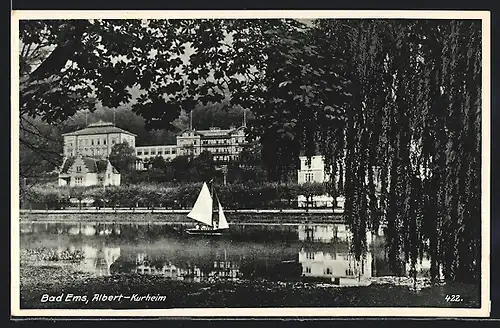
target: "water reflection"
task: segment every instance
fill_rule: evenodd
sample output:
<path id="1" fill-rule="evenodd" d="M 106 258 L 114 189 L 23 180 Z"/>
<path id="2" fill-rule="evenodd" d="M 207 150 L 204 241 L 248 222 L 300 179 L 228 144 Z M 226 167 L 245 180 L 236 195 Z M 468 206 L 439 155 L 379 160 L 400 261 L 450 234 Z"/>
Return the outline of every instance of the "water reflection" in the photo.
<path id="1" fill-rule="evenodd" d="M 262 278 L 278 280 L 318 280 L 341 285 L 345 284 L 366 285 L 372 276 L 392 274 L 388 268 L 384 248 L 378 240 L 379 236 L 368 236 L 369 252 L 358 261 L 350 251 L 351 234 L 346 226 L 341 224 L 310 224 L 282 227 L 274 227 L 271 234 L 269 227 L 247 227 L 233 230 L 228 238 L 215 239 L 185 236 L 176 229 L 168 225 L 94 224 L 34 224 L 21 225 L 21 248 L 28 249 L 40 247 L 51 249 L 66 249 L 83 253 L 83 259 L 75 265 L 76 269 L 98 275 L 110 275 L 123 273 L 160 276 L 169 279 L 200 281 L 218 279 L 258 279 Z M 420 273 L 425 272 L 428 261 L 419 266 Z M 242 238 L 241 234 L 246 234 L 247 238 Z"/>
<path id="2" fill-rule="evenodd" d="M 135 272 L 139 274 L 157 275 L 172 279 L 181 280 L 187 280 L 200 281 L 211 278 L 222 279 L 239 279 L 242 275 L 240 271 L 240 263 L 238 262 L 225 259 L 221 260 L 215 259 L 209 266 L 205 265 L 205 266 L 189 262 L 182 262 L 174 264 L 170 261 L 166 261 L 158 265 L 154 265 L 149 257 L 146 253 L 137 253 Z"/>

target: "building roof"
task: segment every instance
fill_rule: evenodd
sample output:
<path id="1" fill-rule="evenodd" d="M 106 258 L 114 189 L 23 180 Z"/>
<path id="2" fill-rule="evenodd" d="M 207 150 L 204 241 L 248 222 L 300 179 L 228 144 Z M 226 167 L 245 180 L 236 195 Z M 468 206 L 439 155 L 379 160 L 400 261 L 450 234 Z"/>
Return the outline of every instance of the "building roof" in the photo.
<path id="1" fill-rule="evenodd" d="M 208 138 L 214 138 L 228 136 L 233 133 L 245 128 L 246 127 L 242 126 L 237 128 L 224 129 L 214 128 L 206 130 L 185 129 L 178 133 L 177 135 L 179 136 L 188 131 L 194 132 L 196 136 L 197 135 Z"/>
<path id="2" fill-rule="evenodd" d="M 88 169 L 90 173 L 101 173 L 105 172 L 109 161 L 104 159 L 88 157 L 82 157 L 83 162 Z M 74 164 L 76 157 L 68 157 L 63 164 L 63 166 L 60 173 L 68 173 L 69 168 Z M 113 173 L 118 174 L 120 173 L 111 165 L 112 167 Z"/>
<path id="3" fill-rule="evenodd" d="M 142 149 L 163 148 L 175 148 L 178 146 L 174 144 L 173 145 L 171 144 L 169 145 L 153 145 L 137 146 L 134 148 L 138 149 Z"/>
<path id="4" fill-rule="evenodd" d="M 68 133 L 62 134 L 64 136 L 69 136 L 90 135 L 101 134 L 118 133 L 122 133 L 134 136 L 137 135 L 130 132 L 117 127 L 112 124 L 114 123 L 100 121 L 96 123 L 89 124 L 86 128 Z"/>

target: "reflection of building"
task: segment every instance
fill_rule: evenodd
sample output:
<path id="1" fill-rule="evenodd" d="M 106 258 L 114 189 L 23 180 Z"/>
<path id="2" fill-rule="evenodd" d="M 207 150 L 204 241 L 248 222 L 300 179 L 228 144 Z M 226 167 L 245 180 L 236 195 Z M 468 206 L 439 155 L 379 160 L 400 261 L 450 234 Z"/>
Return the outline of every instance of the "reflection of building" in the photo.
<path id="1" fill-rule="evenodd" d="M 330 242 L 335 241 L 347 241 L 351 234 L 348 229 L 347 225 L 343 224 L 332 224 L 328 225 L 298 225 L 298 234 L 299 240 L 304 241 Z"/>
<path id="2" fill-rule="evenodd" d="M 418 259 L 415 267 L 416 273 L 417 276 L 430 276 L 431 259 L 427 258 L 423 258 L 422 260 Z M 411 263 L 406 263 L 406 270 L 407 274 L 412 272 L 412 268 Z"/>
<path id="3" fill-rule="evenodd" d="M 299 261 L 302 265 L 302 274 L 304 277 L 323 278 L 327 279 L 339 284 L 355 282 L 357 280 L 371 278 L 372 274 L 372 257 L 371 253 L 367 253 L 365 257 L 358 261 L 355 259 L 354 255 L 345 250 L 337 252 L 327 252 L 320 249 L 308 249 L 302 248 L 299 253 Z"/>
<path id="4" fill-rule="evenodd" d="M 223 278 L 237 278 L 240 274 L 240 267 L 238 263 L 234 261 L 222 260 L 216 260 L 213 264 L 213 270 L 208 275 Z"/>
<path id="5" fill-rule="evenodd" d="M 349 229 L 347 224 L 309 224 L 305 225 L 298 225 L 298 236 L 299 240 L 304 241 L 309 241 L 326 243 L 335 242 L 349 242 L 352 237 L 352 233 Z M 373 235 L 370 231 L 366 231 L 366 237 L 367 245 L 372 245 L 372 235 Z"/>
<path id="6" fill-rule="evenodd" d="M 84 260 L 80 263 L 80 269 L 89 272 L 95 273 L 99 275 L 110 275 L 110 268 L 113 263 L 120 257 L 121 252 L 120 247 L 108 247 L 104 246 L 100 249 L 85 245 L 82 248 L 84 256 Z"/>
<path id="7" fill-rule="evenodd" d="M 240 267 L 238 263 L 234 261 L 222 260 L 215 260 L 209 267 L 190 263 L 184 263 L 174 264 L 169 261 L 166 261 L 161 264 L 153 265 L 152 261 L 149 260 L 147 255 L 143 253 L 138 253 L 136 260 L 136 265 L 135 272 L 139 274 L 157 275 L 178 280 L 192 279 L 197 281 L 208 278 L 221 278 L 225 279 L 232 278 L 238 278 L 240 275 Z"/>
<path id="8" fill-rule="evenodd" d="M 105 158 L 109 156 L 114 145 L 120 143 L 127 142 L 130 146 L 135 147 L 135 141 L 136 135 L 132 133 L 114 126 L 113 123 L 99 121 L 98 123 L 89 124 L 86 128 L 69 133 L 63 134 L 64 142 L 64 149 L 63 151 L 64 157 L 69 157 L 79 155 Z"/>
<path id="9" fill-rule="evenodd" d="M 108 160 L 79 156 L 73 157 L 65 157 L 59 173 L 59 186 L 78 186 L 107 185 L 120 185 L 121 179 L 121 175 Z"/>

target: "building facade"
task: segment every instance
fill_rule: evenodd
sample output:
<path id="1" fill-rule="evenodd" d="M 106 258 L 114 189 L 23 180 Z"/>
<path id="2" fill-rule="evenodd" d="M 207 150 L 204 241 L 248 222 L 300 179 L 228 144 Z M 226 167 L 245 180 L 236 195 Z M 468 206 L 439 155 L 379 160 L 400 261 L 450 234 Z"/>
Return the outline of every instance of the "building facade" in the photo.
<path id="1" fill-rule="evenodd" d="M 114 145 L 121 143 L 126 142 L 131 146 L 135 148 L 135 143 L 136 135 L 113 125 L 112 123 L 99 121 L 101 122 L 89 124 L 86 128 L 69 133 L 63 134 L 64 143 L 63 154 L 64 157 L 70 157 L 79 155 L 104 158 L 108 157 Z"/>
<path id="2" fill-rule="evenodd" d="M 204 151 L 211 152 L 216 163 L 223 164 L 237 159 L 245 144 L 245 132 L 244 127 L 225 129 L 213 128 L 206 130 L 187 129 L 178 134 L 176 138 L 176 144 L 172 145 L 136 146 L 136 135 L 113 125 L 112 123 L 99 121 L 100 122 L 90 124 L 85 128 L 74 132 L 63 134 L 64 143 L 63 156 L 67 158 L 78 156 L 107 159 L 110 154 L 114 145 L 125 142 L 134 148 L 137 159 L 135 168 L 139 170 L 147 169 L 146 163 L 159 155 L 166 160 L 171 160 L 178 156 L 198 156 Z"/>
<path id="3" fill-rule="evenodd" d="M 325 169 L 324 156 L 318 155 L 311 157 L 309 162 L 307 156 L 299 156 L 300 166 L 297 172 L 297 180 L 298 184 L 311 183 L 324 183 L 330 181 L 331 175 L 329 171 Z M 299 207 L 305 207 L 309 206 L 318 207 L 331 207 L 335 206 L 333 197 L 326 195 L 316 195 L 312 197 L 312 204 L 307 204 L 307 198 L 303 195 L 299 195 L 297 199 Z M 343 200 L 339 199 L 340 203 Z"/>
<path id="4" fill-rule="evenodd" d="M 229 162 L 237 159 L 245 144 L 245 131 L 243 126 L 238 128 L 224 129 L 217 128 L 215 127 L 208 130 L 198 130 L 188 129 L 181 132 L 177 137 L 177 146 L 179 155 L 191 155 L 196 156 L 204 151 L 208 151 L 214 156 L 214 161 L 220 163 Z"/>
<path id="5" fill-rule="evenodd" d="M 310 162 L 308 162 L 308 158 L 306 156 L 302 156 L 299 158 L 300 162 L 300 167 L 298 173 L 297 180 L 299 184 L 308 183 L 322 183 L 326 182 L 330 180 L 330 176 L 329 172 L 325 170 L 324 156 L 316 155 L 318 156 L 312 156 Z"/>
<path id="6" fill-rule="evenodd" d="M 324 156 L 319 155 L 315 156 L 312 156 L 309 163 L 306 156 L 299 156 L 300 163 L 300 167 L 297 173 L 297 180 L 299 184 L 310 183 L 324 183 L 332 180 L 331 171 L 327 169 L 325 165 Z M 313 206 L 330 207 L 335 205 L 331 196 L 324 195 L 313 196 Z M 375 191 L 378 195 L 381 192 L 382 184 L 379 168 L 375 166 L 373 167 Z M 341 175 L 342 175 L 342 180 L 345 181 L 345 171 L 339 172 L 335 175 L 335 184 L 339 184 Z M 307 198 L 301 195 L 298 198 L 299 207 L 306 207 Z M 336 206 L 342 208 L 345 201 L 343 196 L 336 197 Z M 365 176 L 365 182 L 368 186 L 369 177 Z"/>
<path id="7" fill-rule="evenodd" d="M 158 156 L 162 157 L 166 160 L 170 160 L 178 156 L 177 147 L 176 145 L 160 145 L 158 146 L 137 146 L 135 149 L 136 157 L 143 161 L 150 160 Z"/>
<path id="8" fill-rule="evenodd" d="M 59 178 L 58 182 L 59 186 L 83 186 L 81 187 L 98 185 L 99 186 L 120 185 L 121 181 L 121 176 L 120 174 L 107 159 L 101 159 L 90 157 L 79 156 L 65 157 L 59 174 Z"/>

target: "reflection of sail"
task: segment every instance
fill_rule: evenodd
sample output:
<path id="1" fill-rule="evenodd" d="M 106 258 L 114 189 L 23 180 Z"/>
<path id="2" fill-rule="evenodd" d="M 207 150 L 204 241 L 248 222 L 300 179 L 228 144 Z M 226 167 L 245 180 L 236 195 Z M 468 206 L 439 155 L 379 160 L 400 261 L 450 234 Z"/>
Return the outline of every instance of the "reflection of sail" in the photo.
<path id="1" fill-rule="evenodd" d="M 188 215 L 188 217 L 208 225 L 212 225 L 212 197 L 209 190 L 205 182 L 202 188 L 194 205 L 192 209 Z"/>

